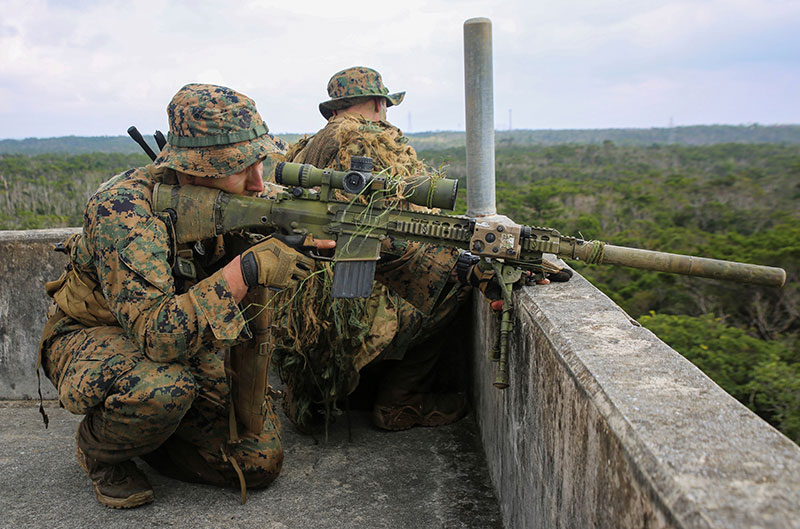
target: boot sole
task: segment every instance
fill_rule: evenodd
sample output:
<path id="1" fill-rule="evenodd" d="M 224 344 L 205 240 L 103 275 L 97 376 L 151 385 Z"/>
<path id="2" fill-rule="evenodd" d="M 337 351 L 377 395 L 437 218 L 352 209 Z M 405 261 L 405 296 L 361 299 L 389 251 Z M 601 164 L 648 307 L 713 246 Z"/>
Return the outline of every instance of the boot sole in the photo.
<path id="1" fill-rule="evenodd" d="M 437 427 L 451 424 L 458 421 L 466 415 L 466 409 L 456 414 L 445 415 L 437 412 L 432 412 L 425 416 L 413 415 L 409 413 L 397 417 L 393 420 L 387 420 L 382 413 L 375 411 L 373 414 L 373 423 L 379 428 L 389 431 L 402 431 L 410 429 L 416 426 L 429 427 Z"/>
<path id="2" fill-rule="evenodd" d="M 109 508 L 122 509 L 134 508 L 152 502 L 154 498 L 153 490 L 136 493 L 126 498 L 116 498 L 103 495 L 95 484 L 94 489 L 95 495 L 98 502 Z"/>
<path id="3" fill-rule="evenodd" d="M 413 419 L 400 421 L 395 421 L 390 424 L 380 419 L 376 418 L 373 421 L 376 426 L 381 429 L 388 431 L 402 431 L 410 429 L 417 424 Z"/>
<path id="4" fill-rule="evenodd" d="M 118 509 L 125 509 L 137 507 L 154 501 L 154 494 L 152 490 L 136 493 L 126 498 L 117 498 L 104 495 L 99 491 L 97 485 L 93 483 L 93 487 L 97 501 L 107 507 Z M 80 467 L 88 476 L 90 475 L 85 454 L 76 444 L 76 457 Z"/>

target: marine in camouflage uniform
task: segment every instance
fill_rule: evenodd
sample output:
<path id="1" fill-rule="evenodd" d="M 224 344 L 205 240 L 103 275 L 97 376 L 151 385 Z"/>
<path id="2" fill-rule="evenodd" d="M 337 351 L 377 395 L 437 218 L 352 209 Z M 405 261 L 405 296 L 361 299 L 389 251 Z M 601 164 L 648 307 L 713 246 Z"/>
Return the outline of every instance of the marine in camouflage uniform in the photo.
<path id="1" fill-rule="evenodd" d="M 378 427 L 391 430 L 405 429 L 417 425 L 435 426 L 459 420 L 466 413 L 466 400 L 461 393 L 432 393 L 433 371 L 443 344 L 430 341 L 431 333 L 442 329 L 454 316 L 469 290 L 450 283 L 437 288 L 420 290 L 427 302 L 422 309 L 399 296 L 398 289 L 376 282 L 369 300 L 332 300 L 327 295 L 330 288 L 330 270 L 328 266 L 326 281 L 317 280 L 311 285 L 305 285 L 293 308 L 283 314 L 284 327 L 291 329 L 278 344 L 278 364 L 288 386 L 284 406 L 288 417 L 303 430 L 310 429 L 316 408 L 328 416 L 339 402 L 356 389 L 362 370 L 369 365 L 379 373 L 380 380 L 373 408 L 373 420 Z M 348 169 L 352 155 L 373 157 L 376 172 L 385 172 L 397 177 L 406 178 L 432 171 L 421 162 L 400 130 L 385 120 L 386 108 L 402 102 L 405 92 L 390 94 L 377 71 L 363 67 L 353 67 L 334 74 L 328 85 L 330 100 L 319 104 L 320 113 L 329 121 L 321 131 L 292 145 L 286 156 L 286 161 L 311 164 L 319 168 Z M 413 251 L 435 255 L 445 272 L 454 266 L 456 254 L 450 250 L 414 243 Z M 411 204 L 400 206 L 425 209 Z M 373 368 L 381 363 L 387 368 Z"/>
<path id="2" fill-rule="evenodd" d="M 265 487 L 279 475 L 283 459 L 279 422 L 267 397 L 262 430 L 238 434 L 232 417 L 229 375 L 225 368 L 225 351 L 252 338 L 238 299 L 248 287 L 239 254 L 231 255 L 222 238 L 179 247 L 173 243 L 173 218 L 151 211 L 152 192 L 157 183 L 219 186 L 231 192 L 254 193 L 262 189 L 261 164 L 264 157 L 282 150 L 281 142 L 271 137 L 252 100 L 226 87 L 193 84 L 180 89 L 167 108 L 170 126 L 168 143 L 153 164 L 117 175 L 102 185 L 87 202 L 82 233 L 67 240 L 63 247 L 71 261 L 60 279 L 46 285 L 53 300 L 39 350 L 44 371 L 57 389 L 61 405 L 72 413 L 85 415 L 76 434 L 78 462 L 92 479 L 97 499 L 108 507 L 127 508 L 153 501 L 153 489 L 131 459 L 139 455 L 160 472 L 180 479 L 223 486 L 243 486 L 256 487 Z M 271 272 L 258 253 L 260 245 L 243 254 L 262 274 Z M 291 249 L 285 256 L 307 259 Z M 302 273 L 283 282 L 292 285 Z"/>

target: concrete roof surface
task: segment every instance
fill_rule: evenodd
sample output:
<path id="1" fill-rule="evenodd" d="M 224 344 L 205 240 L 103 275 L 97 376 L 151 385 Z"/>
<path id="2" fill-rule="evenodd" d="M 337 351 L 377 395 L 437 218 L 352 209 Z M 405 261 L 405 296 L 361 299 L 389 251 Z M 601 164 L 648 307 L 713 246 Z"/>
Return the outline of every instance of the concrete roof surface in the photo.
<path id="1" fill-rule="evenodd" d="M 502 528 L 500 510 L 491 485 L 473 415 L 453 425 L 436 428 L 416 428 L 403 432 L 382 432 L 371 425 L 367 412 L 351 412 L 351 442 L 348 438 L 347 420 L 340 419 L 332 428 L 327 442 L 298 434 L 284 418 L 283 442 L 286 455 L 282 474 L 267 490 L 249 491 L 247 505 L 240 505 L 240 491 L 180 482 L 161 476 L 141 461 L 137 462 L 151 480 L 156 498 L 154 503 L 133 510 L 114 510 L 103 507 L 94 498 L 90 481 L 78 466 L 74 453 L 74 434 L 80 418 L 58 407 L 56 402 L 45 402 L 51 425 L 45 430 L 34 401 L 0 401 L 0 528 L 114 528 L 189 527 L 193 529 L 225 527 L 278 529 L 289 528 Z"/>

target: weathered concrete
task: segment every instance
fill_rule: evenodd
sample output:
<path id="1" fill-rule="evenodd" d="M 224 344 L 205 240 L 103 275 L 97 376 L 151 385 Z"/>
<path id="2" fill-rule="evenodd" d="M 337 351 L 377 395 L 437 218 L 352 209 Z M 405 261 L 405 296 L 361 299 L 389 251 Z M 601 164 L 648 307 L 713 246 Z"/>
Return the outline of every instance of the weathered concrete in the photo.
<path id="1" fill-rule="evenodd" d="M 23 399 L 38 398 L 35 369 L 39 339 L 45 322 L 45 312 L 50 302 L 44 290 L 44 283 L 58 278 L 68 260 L 66 255 L 52 251 L 52 244 L 62 241 L 77 228 L 17 231 L 0 231 L 0 399 Z M 43 377 L 42 388 L 45 398 L 56 398 L 55 388 Z"/>
<path id="2" fill-rule="evenodd" d="M 579 275 L 567 283 L 521 289 L 516 298 L 519 309 L 514 335 L 510 367 L 511 385 L 504 393 L 492 387 L 495 372 L 484 351 L 475 350 L 474 396 L 487 457 L 507 527 L 723 528 L 800 527 L 800 448 L 737 402 L 690 363 L 641 326 Z M 477 342 L 489 344 L 494 324 L 481 304 L 482 326 L 476 326 Z"/>
<path id="3" fill-rule="evenodd" d="M 248 528 L 271 529 L 304 528 L 335 529 L 345 528 L 426 529 L 431 528 L 500 529 L 503 523 L 489 478 L 475 422 L 471 417 L 447 427 L 393 432 L 377 431 L 363 412 L 352 412 L 352 442 L 348 440 L 346 421 L 335 423 L 327 444 L 296 433 L 291 426 L 284 427 L 282 439 L 286 454 L 282 475 L 267 489 L 249 492 L 246 505 L 241 505 L 239 490 L 183 483 L 162 476 L 140 462 L 154 488 L 156 502 L 138 509 L 121 511 L 104 508 L 94 498 L 90 481 L 79 468 L 74 455 L 74 437 L 79 418 L 49 403 L 48 410 L 52 422 L 45 431 L 35 405 L 28 401 L 0 402 L 0 527 L 9 529 L 125 528 Z"/>

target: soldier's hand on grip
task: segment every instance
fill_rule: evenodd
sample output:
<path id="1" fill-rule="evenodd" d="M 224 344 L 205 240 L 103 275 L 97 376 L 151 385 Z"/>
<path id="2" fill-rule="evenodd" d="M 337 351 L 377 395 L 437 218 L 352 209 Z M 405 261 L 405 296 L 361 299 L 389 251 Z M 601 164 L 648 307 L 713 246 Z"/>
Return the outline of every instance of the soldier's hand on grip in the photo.
<path id="1" fill-rule="evenodd" d="M 288 287 L 309 276 L 313 268 L 313 260 L 288 246 L 276 238 L 268 238 L 245 251 L 241 257 L 241 271 L 245 283 L 249 288 L 258 285 L 280 289 Z"/>
<path id="2" fill-rule="evenodd" d="M 496 273 L 492 268 L 482 267 L 480 259 L 469 252 L 465 250 L 459 257 L 456 267 L 457 275 L 460 283 L 478 288 L 490 304 L 493 310 L 501 310 L 503 306 L 502 293 L 500 284 L 496 281 Z"/>
<path id="3" fill-rule="evenodd" d="M 471 285 L 478 288 L 490 304 L 492 310 L 501 310 L 503 307 L 502 293 L 501 288 L 496 279 L 496 272 L 492 269 L 482 269 L 479 264 L 475 264 L 469 270 L 467 274 L 467 279 Z"/>

